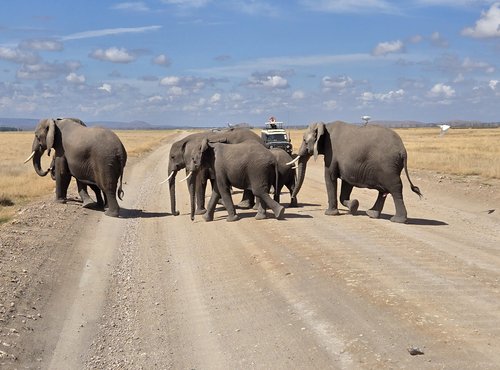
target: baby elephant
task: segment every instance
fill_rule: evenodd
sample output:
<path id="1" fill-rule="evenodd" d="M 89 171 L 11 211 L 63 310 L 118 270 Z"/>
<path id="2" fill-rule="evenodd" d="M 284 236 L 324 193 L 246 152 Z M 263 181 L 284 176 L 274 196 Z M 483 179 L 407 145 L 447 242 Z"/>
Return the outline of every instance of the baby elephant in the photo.
<path id="1" fill-rule="evenodd" d="M 227 222 L 238 220 L 240 216 L 236 214 L 230 191 L 232 187 L 251 190 L 257 199 L 258 207 L 256 219 L 266 219 L 265 206 L 269 207 L 278 219 L 283 219 L 285 208 L 269 196 L 270 185 L 276 186 L 277 178 L 277 164 L 276 159 L 270 151 L 261 144 L 255 141 L 247 141 L 237 144 L 212 143 L 204 139 L 198 149 L 193 152 L 190 169 L 196 173 L 201 168 L 209 168 L 212 175 L 215 179 L 211 198 L 207 207 L 207 211 L 203 216 L 206 221 L 213 221 L 214 211 L 218 201 L 221 197 L 228 214 Z"/>

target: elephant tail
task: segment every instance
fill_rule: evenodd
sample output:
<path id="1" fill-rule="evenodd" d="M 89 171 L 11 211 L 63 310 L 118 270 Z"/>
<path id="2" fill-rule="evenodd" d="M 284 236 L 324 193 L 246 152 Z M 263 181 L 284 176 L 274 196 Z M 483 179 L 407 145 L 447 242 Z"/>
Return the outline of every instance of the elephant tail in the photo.
<path id="1" fill-rule="evenodd" d="M 417 194 L 421 199 L 423 196 L 419 188 L 413 184 L 410 178 L 407 168 L 407 155 L 405 152 L 403 155 L 404 164 L 404 168 L 406 176 L 410 184 L 411 190 Z"/>
<path id="2" fill-rule="evenodd" d="M 119 199 L 122 200 L 123 200 L 122 197 L 124 196 L 124 192 L 122 188 L 122 182 L 124 169 L 122 166 L 122 169 L 121 174 L 119 179 L 120 181 L 117 193 Z"/>

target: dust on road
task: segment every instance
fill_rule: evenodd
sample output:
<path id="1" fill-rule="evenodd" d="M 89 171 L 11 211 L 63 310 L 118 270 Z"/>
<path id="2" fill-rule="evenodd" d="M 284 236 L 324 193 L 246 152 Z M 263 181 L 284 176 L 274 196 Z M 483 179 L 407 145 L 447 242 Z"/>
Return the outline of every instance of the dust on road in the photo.
<path id="1" fill-rule="evenodd" d="M 49 199 L 24 209 L 13 223 L 2 227 L 0 257 L 2 297 L 0 301 L 0 364 L 6 368 L 174 368 L 275 368 L 371 368 L 495 368 L 500 361 L 498 350 L 500 329 L 500 215 L 499 182 L 456 178 L 410 170 L 414 182 L 424 192 L 424 200 L 418 200 L 404 180 L 409 223 L 405 225 L 391 223 L 388 219 L 394 212 L 391 199 L 387 201 L 382 220 L 372 220 L 363 213 L 376 199 L 375 191 L 355 189 L 352 194 L 360 200 L 360 215 L 324 216 L 326 198 L 321 160 L 309 162 L 306 179 L 298 198 L 302 208 L 287 209 L 284 220 L 254 220 L 254 210 L 240 210 L 241 221 L 227 224 L 224 211 L 216 212 L 215 222 L 207 223 L 199 217 L 190 222 L 187 189 L 177 185 L 179 217 L 169 215 L 168 187 L 158 183 L 165 178 L 169 145 L 165 145 L 126 169 L 122 218 L 112 219 L 100 213 L 81 209 L 79 203 L 55 204 Z M 424 354 L 412 356 L 411 349 L 418 348 Z M 285 193 L 281 200 L 286 204 L 290 198 Z"/>

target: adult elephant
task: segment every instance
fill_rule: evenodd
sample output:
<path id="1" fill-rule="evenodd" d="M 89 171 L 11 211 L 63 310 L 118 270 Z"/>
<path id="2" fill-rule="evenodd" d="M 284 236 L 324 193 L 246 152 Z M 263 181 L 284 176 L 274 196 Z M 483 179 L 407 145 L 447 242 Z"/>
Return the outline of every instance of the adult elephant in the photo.
<path id="1" fill-rule="evenodd" d="M 169 156 L 168 171 L 168 178 L 171 206 L 171 213 L 176 216 L 180 214 L 176 208 L 175 181 L 177 172 L 185 168 L 192 158 L 192 154 L 199 146 L 204 138 L 214 141 L 224 141 L 231 144 L 240 143 L 249 140 L 258 141 L 263 147 L 263 140 L 255 133 L 247 128 L 242 128 L 232 127 L 228 129 L 218 130 L 210 130 L 189 135 L 182 139 L 172 144 Z M 188 180 L 188 188 L 191 195 L 195 194 L 196 200 L 196 207 L 195 214 L 201 214 L 205 213 L 205 200 L 206 188 L 209 177 L 208 170 L 203 168 L 195 177 Z M 253 196 L 247 190 L 243 195 L 243 199 L 238 206 L 248 208 L 253 206 Z"/>
<path id="2" fill-rule="evenodd" d="M 285 208 L 270 197 L 269 192 L 271 186 L 277 187 L 277 180 L 278 172 L 276 159 L 271 152 L 257 141 L 251 140 L 236 144 L 230 144 L 218 142 L 211 142 L 205 137 L 197 150 L 193 155 L 188 167 L 191 172 L 195 174 L 199 171 L 208 168 L 215 181 L 211 197 L 208 204 L 206 213 L 202 216 L 207 221 L 212 221 L 217 203 L 221 198 L 228 213 L 227 222 L 235 221 L 240 218 L 236 213 L 231 194 L 231 187 L 251 190 L 257 199 L 258 210 L 255 218 L 259 220 L 266 218 L 266 206 L 272 210 L 277 219 L 283 219 Z M 194 218 L 193 209 L 190 217 Z M 190 199 L 194 203 L 194 196 Z"/>
<path id="3" fill-rule="evenodd" d="M 321 153 L 324 157 L 324 171 L 328 200 L 328 207 L 324 214 L 329 215 L 338 215 L 337 190 L 337 179 L 342 179 L 340 197 L 341 204 L 349 208 L 351 213 L 356 213 L 359 203 L 356 199 L 350 200 L 350 195 L 353 187 L 368 188 L 378 190 L 378 197 L 373 207 L 366 212 L 370 218 L 378 218 L 382 211 L 387 194 L 391 194 L 394 201 L 396 212 L 390 221 L 403 223 L 407 222 L 407 212 L 403 199 L 403 186 L 400 175 L 403 167 L 412 190 L 421 197 L 422 195 L 418 187 L 414 186 L 410 179 L 407 168 L 407 152 L 399 135 L 390 129 L 375 125 L 361 126 L 352 125 L 341 122 L 328 123 L 330 124 L 318 123 L 311 124 L 303 135 L 303 140 L 298 155 L 298 183 L 293 193 L 297 194 L 303 184 L 307 162 L 313 154 L 315 158 Z"/>
<path id="4" fill-rule="evenodd" d="M 35 130 L 35 136 L 32 147 L 32 154 L 26 161 L 32 159 L 35 172 L 41 176 L 45 176 L 49 171 L 42 171 L 40 158 L 47 149 L 49 153 L 54 148 L 56 165 L 56 193 L 62 194 L 63 182 L 57 171 L 58 161 L 62 161 L 63 156 L 70 174 L 76 178 L 81 184 L 96 185 L 104 194 L 107 207 L 106 216 L 119 217 L 119 207 L 116 196 L 121 200 L 123 195 L 122 184 L 123 172 L 127 158 L 126 150 L 117 135 L 110 130 L 96 127 L 91 128 L 83 126 L 71 119 L 42 119 L 38 124 Z"/>
<path id="5" fill-rule="evenodd" d="M 290 193 L 291 198 L 290 200 L 289 207 L 298 207 L 297 197 L 297 193 L 293 197 L 293 191 L 295 187 L 296 181 L 296 172 L 294 167 L 289 162 L 293 161 L 294 158 L 284 150 L 280 148 L 274 148 L 269 150 L 275 157 L 277 161 L 278 169 L 278 177 L 277 188 L 274 193 L 274 200 L 280 203 L 280 196 L 283 186 L 286 186 Z"/>
<path id="6" fill-rule="evenodd" d="M 65 203 L 67 199 L 67 190 L 71 181 L 72 176 L 68 167 L 65 155 L 58 157 L 53 157 L 50 165 L 49 170 L 52 179 L 60 184 L 62 186 L 56 188 L 56 202 Z M 95 206 L 94 202 L 90 197 L 87 190 L 87 185 L 76 179 L 78 191 L 84 208 L 90 208 Z M 101 190 L 95 185 L 91 184 L 89 185 L 95 193 L 97 204 L 97 208 L 101 209 L 104 208 L 104 202 Z M 86 127 L 85 123 L 79 119 L 75 118 L 64 118 L 66 119 L 71 120 L 81 125 Z M 62 120 L 63 118 L 59 118 L 56 120 Z"/>

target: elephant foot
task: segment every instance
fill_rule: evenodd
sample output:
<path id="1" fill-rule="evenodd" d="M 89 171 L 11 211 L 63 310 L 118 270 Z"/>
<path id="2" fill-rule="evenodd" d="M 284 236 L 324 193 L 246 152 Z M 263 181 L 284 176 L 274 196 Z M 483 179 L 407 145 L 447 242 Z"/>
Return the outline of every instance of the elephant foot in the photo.
<path id="1" fill-rule="evenodd" d="M 202 216 L 203 218 L 206 222 L 210 222 L 213 221 L 213 217 L 214 219 L 213 215 L 208 214 L 210 213 L 206 213 Z"/>
<path id="2" fill-rule="evenodd" d="M 262 220 L 267 218 L 267 217 L 266 213 L 257 213 L 255 217 L 256 220 Z"/>
<path id="3" fill-rule="evenodd" d="M 109 210 L 105 211 L 105 215 L 109 216 L 110 217 L 119 217 L 119 210 L 117 210 L 107 209 Z"/>
<path id="4" fill-rule="evenodd" d="M 396 216 L 391 217 L 390 221 L 392 222 L 399 223 L 406 223 L 407 221 L 407 217 L 405 216 L 400 216 L 394 215 Z"/>
<path id="5" fill-rule="evenodd" d="M 236 214 L 232 215 L 228 215 L 227 219 L 225 220 L 228 222 L 233 222 L 238 220 L 241 218 Z"/>
<path id="6" fill-rule="evenodd" d="M 359 205 L 359 201 L 356 199 L 354 199 L 350 201 L 349 206 L 349 213 L 353 215 L 356 215 Z"/>
<path id="7" fill-rule="evenodd" d="M 278 207 L 275 213 L 275 215 L 276 219 L 281 220 L 284 218 L 285 211 L 285 207 L 280 205 L 280 207 Z"/>
<path id="8" fill-rule="evenodd" d="M 67 202 L 66 198 L 56 198 L 55 201 L 57 203 L 64 204 L 68 203 Z"/>
<path id="9" fill-rule="evenodd" d="M 291 198 L 291 199 L 290 203 L 288 207 L 291 208 L 297 208 L 298 206 L 298 202 L 296 198 Z"/>
<path id="10" fill-rule="evenodd" d="M 244 199 L 246 200 L 242 200 L 239 204 L 238 202 L 238 207 L 244 209 L 250 209 L 254 207 L 255 203 L 254 201 L 248 199 Z"/>
<path id="11" fill-rule="evenodd" d="M 198 208 L 197 210 L 196 208 L 195 215 L 202 215 L 206 213 L 206 209 L 204 208 Z"/>
<path id="12" fill-rule="evenodd" d="M 336 208 L 332 209 L 327 209 L 324 214 L 330 216 L 335 216 L 340 214 L 339 210 Z"/>
<path id="13" fill-rule="evenodd" d="M 371 209 L 369 210 L 367 210 L 366 213 L 370 218 L 379 218 L 380 216 L 380 211 L 375 210 Z"/>

